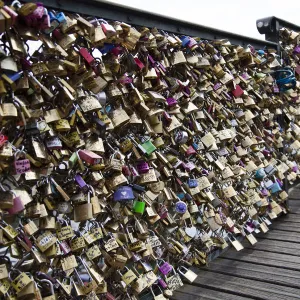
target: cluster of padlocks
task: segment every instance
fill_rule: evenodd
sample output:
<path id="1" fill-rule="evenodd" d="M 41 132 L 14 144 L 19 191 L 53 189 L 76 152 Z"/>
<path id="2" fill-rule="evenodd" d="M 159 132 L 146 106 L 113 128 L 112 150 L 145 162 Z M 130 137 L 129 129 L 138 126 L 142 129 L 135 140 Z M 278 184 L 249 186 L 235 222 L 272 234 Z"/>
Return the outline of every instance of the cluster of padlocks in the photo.
<path id="1" fill-rule="evenodd" d="M 3 299 L 166 299 L 185 282 L 193 282 L 197 276 L 191 267 L 206 265 L 213 254 L 231 245 L 238 251 L 244 248 L 242 243 L 257 243 L 254 233 L 267 232 L 272 219 L 287 212 L 285 185 L 297 180 L 300 153 L 299 60 L 300 56 L 299 33 L 281 29 L 282 58 L 273 49 L 255 49 L 250 45 L 244 48 L 226 40 L 206 41 L 199 37 L 179 36 L 154 28 L 137 28 L 121 22 L 48 10 L 40 3 L 21 4 L 14 0 L 10 5 L 0 4 L 0 73 L 0 120 L 1 126 L 0 147 L 0 249 L 0 292 Z M 41 46 L 32 50 L 37 40 Z"/>

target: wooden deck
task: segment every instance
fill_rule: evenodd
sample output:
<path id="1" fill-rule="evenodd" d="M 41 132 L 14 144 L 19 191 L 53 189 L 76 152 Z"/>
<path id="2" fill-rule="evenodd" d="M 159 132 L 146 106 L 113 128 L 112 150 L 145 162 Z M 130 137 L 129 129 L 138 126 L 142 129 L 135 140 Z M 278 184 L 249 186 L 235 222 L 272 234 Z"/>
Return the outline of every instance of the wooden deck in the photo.
<path id="1" fill-rule="evenodd" d="M 197 279 L 191 284 L 186 283 L 181 289 L 175 292 L 173 299 L 196 300 L 200 299 L 227 300 L 261 299 L 276 300 L 285 300 L 300 299 L 300 185 L 290 190 L 290 198 L 289 202 L 291 213 L 286 216 L 281 217 L 270 225 L 270 232 L 257 235 L 258 243 L 252 247 L 248 241 L 242 241 L 245 249 L 239 252 L 232 248 L 216 259 L 206 268 L 197 271 L 198 275 Z"/>

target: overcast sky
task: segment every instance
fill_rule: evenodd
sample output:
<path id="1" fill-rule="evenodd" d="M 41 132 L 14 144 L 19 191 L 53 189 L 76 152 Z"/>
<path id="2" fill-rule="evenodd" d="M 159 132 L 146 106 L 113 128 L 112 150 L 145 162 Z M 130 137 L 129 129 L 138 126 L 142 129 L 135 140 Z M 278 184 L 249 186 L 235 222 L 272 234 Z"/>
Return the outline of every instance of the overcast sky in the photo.
<path id="1" fill-rule="evenodd" d="M 249 1 L 241 0 L 170 0 L 108 0 L 108 1 L 134 7 L 140 9 L 169 16 L 212 27 L 256 38 L 264 39 L 264 36 L 259 34 L 256 28 L 256 20 L 263 17 L 274 16 L 291 22 L 300 25 L 300 0 L 247 0 Z"/>

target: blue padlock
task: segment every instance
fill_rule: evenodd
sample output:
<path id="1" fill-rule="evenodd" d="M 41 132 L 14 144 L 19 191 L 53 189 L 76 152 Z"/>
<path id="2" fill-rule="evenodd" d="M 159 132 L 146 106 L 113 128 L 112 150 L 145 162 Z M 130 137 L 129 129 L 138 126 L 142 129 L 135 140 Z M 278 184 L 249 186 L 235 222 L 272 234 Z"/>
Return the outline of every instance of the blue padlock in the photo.
<path id="1" fill-rule="evenodd" d="M 132 188 L 129 186 L 121 186 L 115 191 L 113 197 L 114 201 L 127 201 L 134 200 L 135 197 L 134 196 Z"/>
<path id="2" fill-rule="evenodd" d="M 60 23 L 58 19 L 57 19 L 55 14 L 54 13 L 50 11 L 49 13 L 48 11 L 48 15 L 50 19 L 50 27 L 44 29 L 44 33 L 47 34 L 48 34 L 52 33 L 55 29 L 59 27 Z"/>
<path id="3" fill-rule="evenodd" d="M 184 37 L 181 37 L 182 42 L 182 46 L 185 47 L 187 47 L 190 42 L 190 37 L 186 36 L 182 36 Z"/>
<path id="4" fill-rule="evenodd" d="M 276 193 L 277 192 L 282 191 L 280 184 L 276 181 L 270 188 L 272 194 Z"/>
<path id="5" fill-rule="evenodd" d="M 279 86 L 280 90 L 281 91 L 283 92 L 296 86 L 296 79 L 294 74 L 292 70 L 288 68 L 284 68 L 286 69 L 281 69 L 274 72 L 274 76 L 276 80 L 276 84 Z"/>
<path id="6" fill-rule="evenodd" d="M 58 23 L 63 24 L 67 22 L 66 19 L 65 14 L 62 12 L 60 12 L 56 14 L 56 19 L 60 22 Z"/>
<path id="7" fill-rule="evenodd" d="M 261 168 L 257 170 L 255 174 L 255 178 L 258 179 L 263 179 L 266 175 L 264 168 Z"/>
<path id="8" fill-rule="evenodd" d="M 189 178 L 187 182 L 189 187 L 192 188 L 194 188 L 198 186 L 198 180 L 196 179 L 191 179 Z"/>
<path id="9" fill-rule="evenodd" d="M 179 201 L 175 203 L 175 209 L 177 213 L 184 214 L 186 212 L 187 208 L 187 207 L 186 203 L 182 201 Z"/>
<path id="10" fill-rule="evenodd" d="M 115 46 L 116 45 L 112 44 L 104 43 L 104 46 L 98 50 L 103 54 L 106 54 L 112 50 Z"/>

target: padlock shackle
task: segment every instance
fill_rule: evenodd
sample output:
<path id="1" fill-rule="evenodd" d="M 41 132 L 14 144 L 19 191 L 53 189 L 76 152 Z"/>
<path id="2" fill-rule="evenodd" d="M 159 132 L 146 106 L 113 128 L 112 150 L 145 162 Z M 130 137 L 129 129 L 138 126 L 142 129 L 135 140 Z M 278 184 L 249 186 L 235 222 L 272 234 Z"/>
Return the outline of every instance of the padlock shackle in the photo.
<path id="1" fill-rule="evenodd" d="M 53 284 L 50 280 L 46 279 L 41 279 L 40 281 L 41 283 L 45 283 L 49 285 L 50 287 L 51 294 L 54 295 L 54 288 Z"/>

